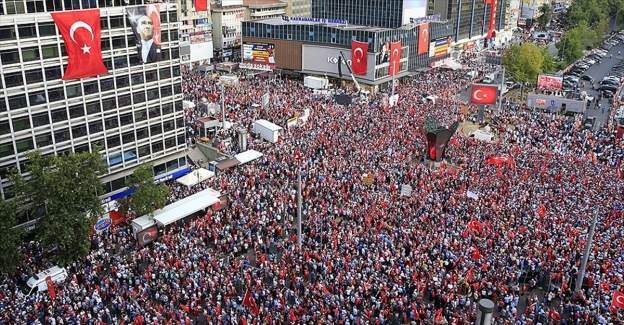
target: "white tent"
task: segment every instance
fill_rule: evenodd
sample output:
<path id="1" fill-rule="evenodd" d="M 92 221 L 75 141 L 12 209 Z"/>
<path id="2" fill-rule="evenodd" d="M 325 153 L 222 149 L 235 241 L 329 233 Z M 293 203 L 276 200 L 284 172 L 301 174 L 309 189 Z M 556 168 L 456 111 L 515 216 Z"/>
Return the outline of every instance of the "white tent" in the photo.
<path id="1" fill-rule="evenodd" d="M 250 162 L 259 158 L 263 156 L 263 154 L 257 151 L 253 150 L 247 150 L 247 151 L 237 154 L 234 158 L 239 161 L 241 165 Z"/>
<path id="2" fill-rule="evenodd" d="M 214 177 L 215 173 L 203 168 L 195 170 L 188 174 L 182 177 L 177 179 L 177 182 L 188 187 L 196 185 L 210 178 Z"/>
<path id="3" fill-rule="evenodd" d="M 192 214 L 205 209 L 219 202 L 220 192 L 219 192 L 209 188 L 200 192 L 168 205 L 154 213 L 153 219 L 160 227 L 165 226 L 182 219 Z"/>

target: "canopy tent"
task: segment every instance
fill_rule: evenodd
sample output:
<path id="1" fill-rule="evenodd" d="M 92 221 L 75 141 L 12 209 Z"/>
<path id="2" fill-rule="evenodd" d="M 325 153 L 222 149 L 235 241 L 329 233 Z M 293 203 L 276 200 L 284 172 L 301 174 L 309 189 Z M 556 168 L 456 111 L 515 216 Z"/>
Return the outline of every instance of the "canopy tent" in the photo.
<path id="1" fill-rule="evenodd" d="M 209 188 L 200 192 L 168 205 L 154 213 L 153 219 L 160 227 L 165 226 L 182 219 L 192 214 L 205 209 L 219 202 L 220 192 L 219 192 Z"/>
<path id="2" fill-rule="evenodd" d="M 253 150 L 248 150 L 246 151 L 235 155 L 235 159 L 239 161 L 241 165 L 250 162 L 259 158 L 263 156 L 263 154 L 257 151 Z"/>
<path id="3" fill-rule="evenodd" d="M 458 70 L 463 68 L 462 64 L 454 60 L 450 59 L 449 60 L 445 60 L 445 62 L 439 67 L 443 69 Z"/>
<path id="4" fill-rule="evenodd" d="M 239 164 L 239 161 L 235 159 L 227 159 L 220 161 L 216 166 L 216 167 L 219 171 L 223 171 L 236 166 Z"/>
<path id="5" fill-rule="evenodd" d="M 200 168 L 178 179 L 177 178 L 177 182 L 188 187 L 196 185 L 210 178 L 214 177 L 214 172 L 209 171 L 203 168 Z"/>

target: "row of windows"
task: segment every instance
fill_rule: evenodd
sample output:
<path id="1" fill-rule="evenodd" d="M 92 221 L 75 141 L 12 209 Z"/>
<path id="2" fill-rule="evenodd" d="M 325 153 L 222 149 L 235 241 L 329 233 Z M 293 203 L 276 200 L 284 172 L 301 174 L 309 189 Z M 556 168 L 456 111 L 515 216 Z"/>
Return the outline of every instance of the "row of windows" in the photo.
<path id="1" fill-rule="evenodd" d="M 54 110 L 47 112 L 38 113 L 31 116 L 25 116 L 13 118 L 10 122 L 7 120 L 0 121 L 0 136 L 11 133 L 10 124 L 12 124 L 14 132 L 18 132 L 48 125 L 52 123 L 62 122 L 67 120 L 84 116 L 84 109 L 82 104 L 72 106 L 68 109 L 63 108 Z M 142 109 L 116 116 L 109 117 L 104 120 L 104 124 L 107 130 L 110 130 L 119 127 L 141 122 L 150 119 L 156 118 L 162 115 L 167 115 L 174 112 L 174 107 L 173 103 L 166 103 L 161 106 L 154 106 L 146 109 Z M 101 120 L 90 122 L 90 129 L 91 133 L 95 133 L 103 131 L 101 127 Z M 182 111 L 182 106 L 179 101 L 176 105 L 176 111 Z M 183 127 L 180 122 L 178 127 Z"/>
<path id="2" fill-rule="evenodd" d="M 37 148 L 43 148 L 51 145 L 55 143 L 57 144 L 86 136 L 88 134 L 95 135 L 103 131 L 105 124 L 107 131 L 111 125 L 113 129 L 117 123 L 116 117 L 114 123 L 109 120 L 101 120 L 93 121 L 87 124 L 83 124 L 37 135 L 33 138 L 31 137 L 15 141 L 15 150 L 11 142 L 0 144 L 0 158 L 8 157 L 16 153 L 20 153 Z M 182 118 L 174 120 L 169 120 L 156 124 L 123 133 L 122 135 L 116 134 L 109 135 L 106 139 L 101 138 L 97 144 L 104 148 L 104 140 L 108 149 L 119 147 L 122 143 L 126 145 L 136 141 L 152 137 L 177 129 L 184 128 L 184 122 Z M 182 140 L 179 144 L 184 144 L 184 138 Z M 176 146 L 174 141 L 172 146 Z M 180 136 L 184 137 L 184 133 Z"/>
<path id="3" fill-rule="evenodd" d="M 7 107 L 11 110 L 17 110 L 31 106 L 49 103 L 77 97 L 84 95 L 96 94 L 114 89 L 116 83 L 116 89 L 124 88 L 129 86 L 131 79 L 133 85 L 141 84 L 144 80 L 141 73 L 136 73 L 131 76 L 125 75 L 114 78 L 101 79 L 99 82 L 100 90 L 97 89 L 98 81 L 93 81 L 84 83 L 82 88 L 80 84 L 68 85 L 65 88 L 61 87 L 51 88 L 46 91 L 42 90 L 30 91 L 26 94 L 15 95 L 8 97 L 8 105 L 5 101 L 4 98 L 0 97 L 0 112 L 6 111 Z M 105 112 L 106 111 L 148 101 L 182 93 L 180 82 L 173 84 L 166 84 L 162 86 L 143 90 L 136 91 L 131 94 L 124 94 L 117 97 L 117 102 L 115 97 L 102 99 L 102 105 L 99 101 L 91 102 L 87 102 L 83 110 L 82 103 L 71 107 L 70 112 L 75 107 L 75 111 L 77 115 L 82 116 L 86 114 L 96 114 L 101 112 L 103 107 Z"/>
<path id="4" fill-rule="evenodd" d="M 164 174 L 168 172 L 172 172 L 179 168 L 186 166 L 186 160 L 185 156 L 180 158 L 176 158 L 165 163 L 154 166 L 154 175 L 158 176 Z M 115 179 L 110 182 L 104 183 L 105 192 L 108 193 L 119 190 L 125 187 L 126 182 L 125 177 L 120 177 L 122 178 Z"/>
<path id="5" fill-rule="evenodd" d="M 16 14 L 61 11 L 66 10 L 73 10 L 95 8 L 117 7 L 139 5 L 153 3 L 153 1 L 137 0 L 8 0 L 0 2 L 0 15 L 7 14 L 9 15 Z M 177 18 L 174 11 L 173 15 L 170 14 L 170 22 L 175 22 Z M 167 20 L 163 20 L 165 23 Z"/>
<path id="6" fill-rule="evenodd" d="M 0 26 L 0 41 L 5 41 L 16 40 L 19 34 L 20 40 L 42 37 L 56 36 L 57 34 L 54 22 L 41 22 L 37 24 L 33 23 L 17 25 L 17 30 L 13 25 L 9 26 Z M 161 38 L 162 42 L 173 41 L 177 40 L 179 32 L 173 29 L 168 32 L 168 30 L 161 30 Z M 120 16 L 115 17 L 110 17 L 111 29 L 118 28 L 124 28 L 124 18 Z M 102 30 L 107 29 L 108 23 L 105 17 L 101 19 Z M 104 43 L 105 38 L 103 38 L 102 49 L 105 49 L 105 46 L 109 46 L 108 42 Z M 166 13 L 161 13 L 166 17 Z M 37 36 L 37 28 L 39 32 Z"/>
<path id="7" fill-rule="evenodd" d="M 402 6 L 404 1 L 400 0 L 354 0 L 346 1 L 324 0 L 317 0 L 312 3 L 312 16 L 322 18 L 336 18 L 336 13 L 340 13 L 339 16 L 347 20 L 351 24 L 367 26 L 377 26 L 391 28 L 401 27 L 403 10 Z"/>
<path id="8" fill-rule="evenodd" d="M 0 64 L 7 65 L 20 63 L 20 52 L 22 62 L 27 62 L 44 59 L 51 59 L 59 57 L 59 47 L 55 44 L 42 46 L 40 51 L 39 47 L 28 47 L 20 49 L 9 49 L 0 51 Z M 179 49 L 177 46 L 167 49 L 165 48 L 161 49 L 162 60 L 176 59 L 179 58 Z M 114 67 L 111 63 L 111 58 L 104 59 L 104 63 L 109 69 L 114 68 L 123 68 L 128 66 L 128 60 L 121 57 L 116 56 Z M 118 49 L 133 48 L 133 45 L 129 45 L 124 36 L 113 38 L 113 48 Z M 134 66 L 142 64 L 139 54 L 130 55 L 130 65 Z M 102 40 L 103 50 L 110 50 L 109 40 Z M 61 56 L 67 56 L 65 46 L 61 44 Z"/>

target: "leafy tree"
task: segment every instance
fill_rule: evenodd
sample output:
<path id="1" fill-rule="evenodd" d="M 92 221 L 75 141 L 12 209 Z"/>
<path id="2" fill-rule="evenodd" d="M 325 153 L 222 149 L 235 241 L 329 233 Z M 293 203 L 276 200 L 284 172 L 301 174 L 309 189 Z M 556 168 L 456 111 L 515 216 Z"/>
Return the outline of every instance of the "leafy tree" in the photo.
<path id="1" fill-rule="evenodd" d="M 127 181 L 127 186 L 134 189 L 133 195 L 125 200 L 127 201 L 121 205 L 127 204 L 128 209 L 138 216 L 151 214 L 156 210 L 165 206 L 169 192 L 168 188 L 164 183 L 156 184 L 154 182 L 154 178 L 153 167 L 148 164 L 144 164 L 137 167 Z"/>
<path id="2" fill-rule="evenodd" d="M 540 6 L 538 10 L 540 15 L 537 19 L 538 24 L 543 30 L 547 27 L 551 20 L 553 11 L 551 6 L 549 3 L 545 3 Z"/>
<path id="3" fill-rule="evenodd" d="M 21 259 L 21 256 L 18 250 L 18 247 L 21 241 L 21 230 L 12 228 L 16 225 L 16 214 L 17 209 L 14 201 L 7 201 L 0 199 L 0 273 L 8 273 L 13 272 Z"/>
<path id="4" fill-rule="evenodd" d="M 512 45 L 505 53 L 503 57 L 503 63 L 508 71 L 514 78 L 516 80 L 523 83 L 535 83 L 539 74 L 543 72 L 544 64 L 544 54 L 542 49 L 535 44 L 526 42 L 528 43 L 516 44 Z"/>
<path id="5" fill-rule="evenodd" d="M 25 179 L 20 176 L 16 179 L 15 186 L 17 194 L 16 199 L 18 205 L 28 207 L 34 213 L 38 210 L 44 210 L 43 216 L 39 219 L 36 230 L 37 237 L 44 247 L 56 251 L 55 260 L 60 264 L 64 265 L 88 253 L 89 249 L 89 231 L 95 220 L 102 212 L 101 203 L 98 194 L 102 193 L 102 185 L 97 175 L 104 171 L 104 163 L 97 151 L 66 155 L 54 156 L 43 156 L 37 151 L 28 154 L 30 163 L 27 169 L 31 178 Z"/>
<path id="6" fill-rule="evenodd" d="M 599 26 L 594 29 L 590 28 L 587 23 L 583 21 L 576 26 L 565 33 L 559 43 L 556 45 L 559 51 L 559 55 L 565 62 L 569 64 L 582 57 L 584 49 L 589 49 L 601 43 L 601 38 L 602 32 L 597 29 L 604 28 Z"/>

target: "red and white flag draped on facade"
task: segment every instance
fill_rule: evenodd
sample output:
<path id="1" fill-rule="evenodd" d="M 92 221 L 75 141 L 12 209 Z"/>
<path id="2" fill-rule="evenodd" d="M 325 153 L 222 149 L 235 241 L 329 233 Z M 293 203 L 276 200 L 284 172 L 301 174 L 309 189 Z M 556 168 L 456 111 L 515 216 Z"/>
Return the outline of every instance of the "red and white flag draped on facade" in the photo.
<path id="1" fill-rule="evenodd" d="M 352 63 L 351 65 L 352 71 L 354 75 L 366 75 L 367 69 L 367 63 L 368 43 L 356 41 L 352 41 L 351 55 L 351 59 Z"/>
<path id="2" fill-rule="evenodd" d="M 398 74 L 400 70 L 401 50 L 401 41 L 396 41 L 398 42 L 392 42 L 390 46 L 390 51 L 389 70 L 389 74 L 390 76 Z"/>
<path id="3" fill-rule="evenodd" d="M 99 9 L 91 9 L 87 10 L 78 10 L 63 12 L 58 12 L 50 13 L 63 38 L 68 56 L 68 64 L 62 79 L 66 80 L 71 79 L 77 79 L 99 75 L 109 72 L 102 61 L 101 44 L 101 37 L 100 16 Z"/>

